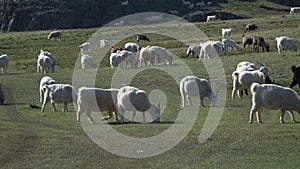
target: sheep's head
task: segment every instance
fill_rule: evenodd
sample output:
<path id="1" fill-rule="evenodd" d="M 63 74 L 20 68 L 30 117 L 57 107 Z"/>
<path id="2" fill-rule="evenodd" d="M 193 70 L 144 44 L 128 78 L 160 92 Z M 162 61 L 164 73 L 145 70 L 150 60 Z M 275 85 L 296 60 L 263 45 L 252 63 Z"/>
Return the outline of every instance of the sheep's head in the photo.
<path id="1" fill-rule="evenodd" d="M 151 104 L 151 106 L 149 110 L 147 111 L 151 114 L 153 121 L 151 122 L 155 123 L 159 123 L 160 121 L 160 113 L 161 115 L 160 103 L 158 103 L 157 106 L 153 104 Z"/>
<path id="2" fill-rule="evenodd" d="M 216 93 L 212 91 L 210 96 L 209 97 L 210 103 L 211 101 L 211 106 L 214 107 L 215 107 L 215 104 L 217 100 L 218 96 L 218 90 Z"/>

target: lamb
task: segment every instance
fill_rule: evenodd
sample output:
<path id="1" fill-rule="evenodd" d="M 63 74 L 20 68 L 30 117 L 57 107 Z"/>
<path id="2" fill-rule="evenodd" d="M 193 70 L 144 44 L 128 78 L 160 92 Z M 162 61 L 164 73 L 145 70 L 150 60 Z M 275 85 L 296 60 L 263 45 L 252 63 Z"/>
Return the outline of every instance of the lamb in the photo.
<path id="1" fill-rule="evenodd" d="M 42 103 L 44 99 L 44 94 L 43 87 L 44 85 L 57 84 L 57 82 L 52 78 L 48 76 L 44 76 L 40 81 L 39 91 L 40 95 L 40 102 Z"/>
<path id="2" fill-rule="evenodd" d="M 240 61 L 236 67 L 235 73 L 236 71 L 236 73 L 240 73 L 244 71 L 252 71 L 257 70 L 257 68 L 255 64 L 247 61 L 242 61 L 241 63 Z M 246 88 L 245 90 L 245 94 L 248 95 L 248 92 Z M 242 96 L 242 91 L 239 90 L 238 93 L 239 91 L 240 96 Z M 232 80 L 234 81 L 234 76 L 232 76 Z"/>
<path id="3" fill-rule="evenodd" d="M 292 66 L 291 68 L 293 75 L 292 80 L 290 84 L 290 88 L 292 88 L 296 85 L 298 84 L 300 88 L 300 67 Z"/>
<path id="4" fill-rule="evenodd" d="M 0 105 L 3 105 L 5 98 L 5 96 L 3 90 L 1 82 L 0 85 Z"/>
<path id="5" fill-rule="evenodd" d="M 144 41 L 150 41 L 148 37 L 146 35 L 142 34 L 137 34 L 136 37 L 137 37 L 137 41 L 143 40 Z"/>
<path id="6" fill-rule="evenodd" d="M 233 28 L 230 28 L 226 29 L 222 28 L 222 35 L 223 39 L 226 35 L 229 37 L 231 36 L 229 35 L 233 32 Z"/>
<path id="7" fill-rule="evenodd" d="M 2 74 L 7 74 L 8 65 L 9 63 L 9 59 L 8 55 L 4 54 L 0 56 L 0 68 L 2 68 Z"/>
<path id="8" fill-rule="evenodd" d="M 41 112 L 44 112 L 45 106 L 50 100 L 53 108 L 53 111 L 57 111 L 56 106 L 55 108 L 55 103 L 63 103 L 64 105 L 63 109 L 61 110 L 64 112 L 68 112 L 68 103 L 76 103 L 77 98 L 77 94 L 73 87 L 71 85 L 67 84 L 52 84 L 48 85 L 44 85 L 42 89 L 44 93 L 44 98 L 41 110 Z"/>
<path id="9" fill-rule="evenodd" d="M 253 50 L 257 52 L 259 52 L 259 47 L 260 45 L 263 49 L 263 53 L 266 49 L 266 52 L 269 52 L 270 51 L 270 47 L 268 43 L 266 43 L 263 37 L 259 36 L 254 36 L 253 39 Z"/>
<path id="10" fill-rule="evenodd" d="M 131 68 L 137 68 L 138 62 L 139 62 L 138 60 L 132 52 L 125 50 L 121 50 L 123 51 L 119 51 L 118 54 L 122 57 L 122 61 L 126 63 L 126 69 L 129 62 L 131 64 Z"/>
<path id="11" fill-rule="evenodd" d="M 136 52 L 140 50 L 141 48 L 138 44 L 134 43 L 126 43 L 124 46 L 125 49 L 131 52 Z"/>
<path id="12" fill-rule="evenodd" d="M 300 99 L 296 92 L 292 89 L 272 84 L 263 84 L 261 85 L 257 83 L 253 83 L 251 86 L 252 98 L 252 107 L 250 111 L 249 123 L 252 124 L 253 122 L 253 116 L 256 111 L 256 114 L 258 123 L 262 123 L 260 116 L 261 112 L 265 109 L 274 110 L 281 109 L 280 123 L 284 123 L 284 115 L 287 110 L 289 114 L 292 122 L 296 122 L 294 118 L 293 111 L 297 111 L 300 115 Z"/>
<path id="13" fill-rule="evenodd" d="M 91 49 L 90 42 L 86 42 L 82 44 L 79 46 L 79 47 L 81 51 L 82 54 L 86 52 L 90 52 Z"/>
<path id="14" fill-rule="evenodd" d="M 227 39 L 222 39 L 222 44 L 223 42 L 224 46 L 226 49 L 231 48 L 229 49 L 234 49 L 234 48 L 238 50 L 239 48 L 240 50 L 240 48 L 235 41 Z"/>
<path id="15" fill-rule="evenodd" d="M 57 38 L 61 39 L 61 37 L 62 33 L 59 31 L 54 31 L 50 32 L 47 38 L 48 40 L 52 40 Z"/>
<path id="16" fill-rule="evenodd" d="M 80 121 L 81 114 L 86 113 L 88 120 L 93 124 L 95 123 L 91 116 L 90 116 L 92 112 L 99 112 L 108 111 L 108 116 L 103 119 L 103 120 L 107 120 L 111 118 L 114 113 L 116 119 L 114 120 L 119 121 L 118 117 L 117 108 L 117 95 L 119 91 L 119 89 L 110 88 L 112 89 L 93 88 L 81 87 L 78 91 L 78 96 L 77 105 L 78 103 L 77 120 L 77 121 L 79 125 Z"/>
<path id="17" fill-rule="evenodd" d="M 242 38 L 243 44 L 244 49 L 246 46 L 247 45 L 251 46 L 250 45 L 252 46 L 253 44 L 253 38 L 251 37 L 247 37 L 244 35 L 242 35 L 243 39 Z"/>
<path id="18" fill-rule="evenodd" d="M 103 39 L 99 41 L 100 43 L 100 48 L 105 48 L 109 46 L 109 41 L 104 39 Z"/>
<path id="19" fill-rule="evenodd" d="M 215 107 L 215 103 L 217 99 L 217 94 L 214 93 L 211 87 L 206 79 L 202 79 L 195 76 L 185 76 L 180 82 L 180 90 L 182 101 L 181 108 L 185 107 L 186 104 L 185 103 L 186 97 L 187 99 L 189 104 L 192 105 L 191 98 L 192 96 L 201 98 L 200 99 L 200 106 L 204 107 L 204 104 L 203 99 L 206 97 L 208 97 L 211 103 L 211 106 Z"/>
<path id="20" fill-rule="evenodd" d="M 233 98 L 234 100 L 236 91 L 243 89 L 249 89 L 252 83 L 255 83 L 264 84 L 265 82 L 268 71 L 269 70 L 265 67 L 261 67 L 259 70 L 249 71 L 243 71 L 239 73 L 240 72 L 234 71 L 232 74 L 233 83 L 232 96 L 232 100 Z M 238 93 L 239 98 L 241 98 L 241 96 L 239 92 Z"/>
<path id="21" fill-rule="evenodd" d="M 93 58 L 92 56 L 86 55 L 82 55 L 81 58 L 81 63 L 82 69 L 91 68 L 97 68 L 98 64 Z"/>
<path id="22" fill-rule="evenodd" d="M 123 67 L 123 62 L 122 64 L 123 59 L 122 61 L 122 56 L 117 53 L 111 53 L 110 58 L 110 64 L 112 69 L 117 69 L 115 68 L 119 65 L 122 69 Z"/>
<path id="23" fill-rule="evenodd" d="M 188 57 L 191 53 L 194 57 L 194 55 L 199 56 L 201 48 L 201 45 L 190 45 L 187 50 L 186 55 L 187 53 L 186 57 Z"/>
<path id="24" fill-rule="evenodd" d="M 226 53 L 226 48 L 225 48 L 223 43 L 218 41 L 208 41 L 202 44 L 201 43 L 201 48 L 199 56 L 199 60 L 203 59 L 218 58 Z"/>
<path id="25" fill-rule="evenodd" d="M 210 22 L 217 19 L 217 16 L 215 15 L 210 15 L 212 16 L 207 16 L 207 22 Z"/>
<path id="26" fill-rule="evenodd" d="M 249 32 L 253 31 L 258 28 L 255 24 L 247 24 L 245 30 L 245 34 L 248 30 Z"/>
<path id="27" fill-rule="evenodd" d="M 135 118 L 136 112 L 137 111 L 139 111 L 143 113 L 143 121 L 145 124 L 146 120 L 145 115 L 145 111 L 149 112 L 152 117 L 153 121 L 151 122 L 159 123 L 160 121 L 160 114 L 161 114 L 160 110 L 160 106 L 159 104 L 156 106 L 153 104 L 151 102 L 148 95 L 147 96 L 146 92 L 137 88 L 129 86 L 123 86 L 123 87 L 119 89 L 119 91 L 117 95 L 117 101 L 118 109 L 121 114 L 121 123 L 124 123 L 124 115 L 125 111 L 132 111 L 133 115 L 131 121 L 133 123 Z"/>
<path id="28" fill-rule="evenodd" d="M 280 55 L 282 51 L 287 51 L 285 50 L 289 49 L 294 52 L 298 51 L 297 50 L 297 46 L 293 43 L 292 39 L 285 36 L 280 36 L 282 37 L 276 37 L 278 52 Z"/>
<path id="29" fill-rule="evenodd" d="M 290 11 L 290 15 L 294 15 L 296 13 L 300 13 L 300 7 L 291 7 Z"/>

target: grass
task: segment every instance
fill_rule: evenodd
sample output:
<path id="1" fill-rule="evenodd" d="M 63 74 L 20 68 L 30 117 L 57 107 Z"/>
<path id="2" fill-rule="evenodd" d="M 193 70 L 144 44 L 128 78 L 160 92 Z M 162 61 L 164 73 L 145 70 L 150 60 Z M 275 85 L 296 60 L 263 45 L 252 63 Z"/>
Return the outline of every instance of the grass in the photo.
<path id="1" fill-rule="evenodd" d="M 0 75 L 0 79 L 6 95 L 6 105 L 0 107 L 0 168 L 139 168 L 277 168 L 299 168 L 298 156 L 300 151 L 300 144 L 299 123 L 292 124 L 286 115 L 286 124 L 279 124 L 279 110 L 262 112 L 263 125 L 255 124 L 248 124 L 248 119 L 251 102 L 250 96 L 240 99 L 233 100 L 230 98 L 232 86 L 231 77 L 232 72 L 239 61 L 247 60 L 256 63 L 269 64 L 271 78 L 283 86 L 288 86 L 291 76 L 290 65 L 299 65 L 300 53 L 287 52 L 284 56 L 277 54 L 275 46 L 275 36 L 286 35 L 292 37 L 298 46 L 300 46 L 298 26 L 300 20 L 298 16 L 292 16 L 273 15 L 261 18 L 227 21 L 219 21 L 211 23 L 195 23 L 210 39 L 221 40 L 220 27 L 231 27 L 235 30 L 231 38 L 240 43 L 245 23 L 254 22 L 259 26 L 258 31 L 247 35 L 261 34 L 272 46 L 270 53 L 252 53 L 249 48 L 231 52 L 221 59 L 226 76 L 227 88 L 227 95 L 226 106 L 221 120 L 216 130 L 210 138 L 203 144 L 198 144 L 198 138 L 208 113 L 209 107 L 201 107 L 192 129 L 182 141 L 169 151 L 154 157 L 139 159 L 121 157 L 108 152 L 96 145 L 87 135 L 81 126 L 76 123 L 75 109 L 70 105 L 70 112 L 66 113 L 58 112 L 52 112 L 51 106 L 47 104 L 45 112 L 41 113 L 39 108 L 30 108 L 30 104 L 40 106 L 38 95 L 39 80 L 43 75 L 35 74 L 36 58 L 40 49 L 51 51 L 58 59 L 57 72 L 49 75 L 61 83 L 72 83 L 73 69 L 79 54 L 79 45 L 87 40 L 98 29 L 63 30 L 63 39 L 54 41 L 47 41 L 46 37 L 49 31 L 31 32 L 16 32 L 1 34 L 0 46 L 1 51 L 10 55 L 9 75 Z M 179 90 L 175 80 L 166 72 L 158 70 L 159 65 L 151 69 L 142 71 L 132 80 L 131 85 L 138 87 L 150 92 L 157 88 L 163 90 L 168 101 L 164 113 L 161 118 L 162 124 L 132 124 L 118 125 L 112 120 L 108 121 L 113 128 L 127 136 L 142 138 L 156 135 L 168 129 L 177 117 L 180 104 Z M 150 33 L 151 45 L 161 45 L 180 57 L 185 56 L 186 48 L 184 44 L 168 37 Z M 96 81 L 96 87 L 110 88 L 111 79 L 114 72 L 108 65 L 107 58 L 104 58 L 97 72 Z M 208 75 L 202 63 L 194 57 L 181 58 L 197 76 L 208 78 Z M 134 36 L 119 42 L 120 47 L 126 41 L 134 41 Z M 99 114 L 93 113 L 94 117 L 99 120 Z M 142 46 L 147 46 L 148 42 L 141 42 Z M 209 101 L 205 98 L 205 104 L 209 106 Z M 86 121 L 85 114 L 81 118 Z M 299 87 L 294 89 L 299 93 Z M 297 113 L 296 119 L 300 119 Z M 59 110 L 63 107 L 58 105 Z M 123 71 L 130 71 L 128 68 Z M 130 118 L 131 113 L 127 112 Z"/>

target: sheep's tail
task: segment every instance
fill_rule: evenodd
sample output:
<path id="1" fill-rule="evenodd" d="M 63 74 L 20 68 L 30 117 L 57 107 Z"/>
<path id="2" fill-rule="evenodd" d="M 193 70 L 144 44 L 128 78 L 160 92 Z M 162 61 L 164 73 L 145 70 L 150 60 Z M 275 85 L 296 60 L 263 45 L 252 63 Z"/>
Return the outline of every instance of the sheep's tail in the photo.
<path id="1" fill-rule="evenodd" d="M 257 88 L 260 84 L 256 83 L 252 83 L 250 89 L 252 93 L 256 92 Z"/>
<path id="2" fill-rule="evenodd" d="M 297 67 L 293 65 L 291 68 L 292 72 L 295 72 L 296 68 Z"/>
<path id="3" fill-rule="evenodd" d="M 232 79 L 235 80 L 233 79 L 238 78 L 239 74 L 239 72 L 235 71 L 232 73 Z"/>

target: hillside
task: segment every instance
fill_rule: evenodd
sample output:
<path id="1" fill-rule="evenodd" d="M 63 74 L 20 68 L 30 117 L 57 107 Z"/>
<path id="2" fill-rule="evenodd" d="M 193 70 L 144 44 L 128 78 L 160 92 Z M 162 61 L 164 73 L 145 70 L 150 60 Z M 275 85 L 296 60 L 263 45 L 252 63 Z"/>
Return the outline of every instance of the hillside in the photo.
<path id="1" fill-rule="evenodd" d="M 20 0 L 0 0 L 0 22 L 2 31 L 24 31 L 37 30 L 60 29 L 99 27 L 113 20 L 126 15 L 141 12 L 162 12 L 167 13 L 172 10 L 178 10 L 178 16 L 183 17 L 190 21 L 195 22 L 205 21 L 207 15 L 216 14 L 218 18 L 224 20 L 256 17 L 260 17 L 271 12 L 274 14 L 278 14 L 284 12 L 288 12 L 289 8 L 288 6 L 294 6 L 299 5 L 299 1 L 291 0 L 286 1 L 272 0 L 240 0 L 236 1 L 232 0 L 203 0 L 205 6 L 195 5 L 200 0 L 193 0 L 189 1 L 193 4 L 193 8 L 183 4 L 183 0 L 129 0 L 127 5 L 121 5 L 122 0 L 46 0 L 42 1 L 38 0 L 32 0 L 28 1 Z M 252 7 L 253 10 L 243 10 L 242 6 Z M 212 2 L 212 5 L 207 5 L 207 2 Z M 252 11 L 254 10 L 259 12 Z"/>

